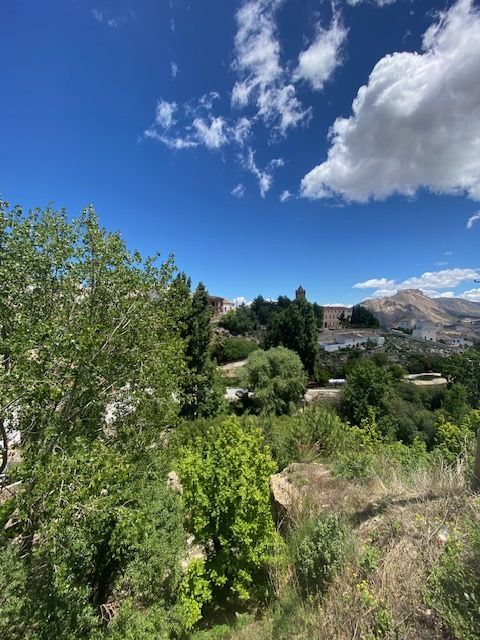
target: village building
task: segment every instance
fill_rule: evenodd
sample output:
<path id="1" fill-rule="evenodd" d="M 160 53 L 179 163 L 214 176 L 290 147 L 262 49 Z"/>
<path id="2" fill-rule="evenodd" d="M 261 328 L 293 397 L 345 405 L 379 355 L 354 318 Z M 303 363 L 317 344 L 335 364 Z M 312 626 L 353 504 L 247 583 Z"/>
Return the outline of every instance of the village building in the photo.
<path id="1" fill-rule="evenodd" d="M 323 325 L 325 329 L 335 330 L 341 328 L 342 321 L 350 321 L 352 316 L 352 307 L 336 306 L 323 306 Z"/>
<path id="2" fill-rule="evenodd" d="M 422 324 L 412 331 L 412 337 L 415 338 L 430 341 L 437 341 L 437 331 L 438 327 L 433 324 L 426 323 Z"/>
<path id="3" fill-rule="evenodd" d="M 382 336 L 372 332 L 348 332 L 344 333 L 333 334 L 331 338 L 319 338 L 319 348 L 327 352 L 335 352 L 343 349 L 352 348 L 363 348 L 370 344 L 373 346 L 378 347 L 384 346 L 385 342 L 385 338 Z"/>
<path id="4" fill-rule="evenodd" d="M 295 299 L 298 300 L 302 299 L 306 299 L 306 292 L 304 288 L 300 285 L 298 289 L 295 292 Z"/>
<path id="5" fill-rule="evenodd" d="M 235 309 L 235 303 L 225 298 L 218 296 L 209 296 L 209 305 L 213 310 L 213 314 L 214 318 L 224 315 L 226 313 Z"/>

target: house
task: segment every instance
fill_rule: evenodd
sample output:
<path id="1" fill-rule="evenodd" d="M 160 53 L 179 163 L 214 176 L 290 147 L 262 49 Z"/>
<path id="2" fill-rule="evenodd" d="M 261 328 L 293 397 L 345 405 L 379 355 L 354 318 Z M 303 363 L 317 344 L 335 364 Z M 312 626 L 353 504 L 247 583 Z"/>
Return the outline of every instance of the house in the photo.
<path id="1" fill-rule="evenodd" d="M 334 352 L 349 348 L 363 348 L 369 343 L 370 343 L 377 347 L 383 346 L 385 342 L 385 338 L 377 334 L 369 332 L 365 333 L 349 332 L 337 334 L 328 339 L 324 339 L 320 338 L 319 343 L 319 348 L 327 352 Z"/>
<path id="2" fill-rule="evenodd" d="M 416 320 L 414 319 L 405 319 L 396 323 L 396 328 L 398 328 L 409 331 L 414 330 L 416 327 Z"/>
<path id="3" fill-rule="evenodd" d="M 437 326 L 433 324 L 424 323 L 426 324 L 422 324 L 412 331 L 412 337 L 415 338 L 430 341 L 437 341 Z"/>
<path id="4" fill-rule="evenodd" d="M 461 336 L 449 334 L 446 334 L 441 341 L 446 345 L 453 348 L 460 350 L 465 350 L 473 346 L 473 342 Z"/>
<path id="5" fill-rule="evenodd" d="M 235 304 L 229 300 L 225 298 L 218 296 L 209 296 L 209 304 L 213 311 L 213 316 L 218 317 L 226 313 L 235 309 Z"/>
<path id="6" fill-rule="evenodd" d="M 351 320 L 352 314 L 352 308 L 343 306 L 323 306 L 323 319 L 324 329 L 328 329 L 333 330 L 341 328 L 341 320 Z"/>

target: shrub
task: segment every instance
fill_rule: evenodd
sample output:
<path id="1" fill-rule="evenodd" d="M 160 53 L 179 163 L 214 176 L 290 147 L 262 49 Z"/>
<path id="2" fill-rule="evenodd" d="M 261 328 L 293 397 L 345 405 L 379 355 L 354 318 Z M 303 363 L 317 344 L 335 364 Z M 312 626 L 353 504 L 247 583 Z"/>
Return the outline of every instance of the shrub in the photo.
<path id="1" fill-rule="evenodd" d="M 254 351 L 258 349 L 258 345 L 254 341 L 236 337 L 232 338 L 226 338 L 218 339 L 214 344 L 214 355 L 218 363 L 225 363 L 245 359 Z"/>
<path id="2" fill-rule="evenodd" d="M 249 357 L 240 375 L 241 384 L 254 393 L 253 399 L 254 405 L 258 410 L 279 415 L 292 412 L 302 399 L 305 392 L 307 378 L 300 359 L 296 353 L 283 347 L 278 347 L 263 351 L 255 351 Z"/>
<path id="3" fill-rule="evenodd" d="M 347 384 L 344 391 L 343 402 L 343 407 L 346 418 L 355 424 L 360 424 L 361 420 L 367 417 L 369 413 L 369 409 L 373 407 L 377 412 L 384 413 L 386 400 L 392 389 L 393 383 L 392 377 L 388 371 L 378 366 L 371 360 L 362 360 L 356 364 L 347 376 Z"/>
<path id="4" fill-rule="evenodd" d="M 207 554 L 205 567 L 214 591 L 243 600 L 249 600 L 255 587 L 262 588 L 261 575 L 271 556 L 276 536 L 270 511 L 269 492 L 269 476 L 275 471 L 275 465 L 263 440 L 260 430 L 252 425 L 242 426 L 236 418 L 230 417 L 211 424 L 202 436 L 197 437 L 190 446 L 182 448 L 178 466 L 182 483 L 188 530 L 195 535 L 196 541 L 206 546 Z"/>
<path id="5" fill-rule="evenodd" d="M 283 468 L 292 462 L 310 462 L 319 457 L 329 458 L 335 453 L 343 449 L 349 428 L 336 414 L 331 408 L 324 406 L 309 406 L 304 411 L 293 416 L 265 416 L 260 419 L 260 425 L 279 467 Z"/>
<path id="6" fill-rule="evenodd" d="M 429 578 L 426 597 L 428 605 L 436 611 L 451 634 L 459 640 L 477 640 L 480 636 L 480 523 L 476 521 L 470 521 L 465 524 L 466 534 L 463 538 L 456 537 L 447 541 L 445 550 L 437 566 Z"/>
<path id="7" fill-rule="evenodd" d="M 294 554 L 294 564 L 297 581 L 301 592 L 304 596 L 313 596 L 324 593 L 334 576 L 343 566 L 348 554 L 349 546 L 348 528 L 336 515 L 330 515 L 323 518 L 308 522 L 301 538 L 295 543 Z"/>
<path id="8" fill-rule="evenodd" d="M 448 462 L 454 462 L 458 456 L 464 454 L 469 446 L 471 446 L 473 439 L 473 435 L 468 425 L 463 424 L 459 426 L 445 420 L 441 415 L 437 424 L 436 438 L 435 438 L 437 447 Z"/>

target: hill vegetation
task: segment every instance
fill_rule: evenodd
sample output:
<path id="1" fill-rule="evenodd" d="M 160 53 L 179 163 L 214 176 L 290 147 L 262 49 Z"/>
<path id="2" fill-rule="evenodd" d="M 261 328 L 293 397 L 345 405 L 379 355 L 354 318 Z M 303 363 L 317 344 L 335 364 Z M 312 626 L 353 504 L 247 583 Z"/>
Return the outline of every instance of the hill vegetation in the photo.
<path id="1" fill-rule="evenodd" d="M 338 404 L 302 406 L 306 381 L 318 358 L 313 342 L 321 312 L 304 300 L 268 302 L 261 298 L 222 321 L 239 340 L 258 346 L 256 332 L 261 326 L 268 348 L 251 351 L 241 377 L 247 395 L 234 406 L 227 406 L 214 358 L 215 347 L 207 291 L 201 283 L 193 293 L 187 275 L 177 273 L 172 259 L 162 262 L 130 252 L 119 235 L 104 231 L 91 207 L 71 222 L 63 211 L 48 210 L 29 213 L 0 204 L 0 360 L 0 416 L 9 434 L 17 431 L 20 442 L 0 491 L 0 636 L 6 640 L 278 640 L 328 638 L 475 640 L 480 634 L 480 512 L 478 500 L 470 491 L 475 433 L 480 426 L 480 352 L 474 350 L 435 362 L 449 380 L 448 388 L 421 389 L 403 381 L 403 370 L 387 357 L 348 357 L 347 384 Z"/>

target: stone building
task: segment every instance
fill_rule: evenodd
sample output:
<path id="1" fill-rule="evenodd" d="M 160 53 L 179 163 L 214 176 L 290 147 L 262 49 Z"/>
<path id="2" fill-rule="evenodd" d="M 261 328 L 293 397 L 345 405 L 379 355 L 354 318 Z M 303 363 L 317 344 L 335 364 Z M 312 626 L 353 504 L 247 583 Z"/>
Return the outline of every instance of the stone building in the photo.
<path id="1" fill-rule="evenodd" d="M 216 317 L 220 316 L 230 311 L 235 309 L 235 304 L 227 299 L 219 296 L 209 296 L 209 304 L 213 311 L 213 316 Z"/>
<path id="2" fill-rule="evenodd" d="M 351 320 L 352 314 L 352 307 L 334 306 L 323 306 L 323 317 L 324 329 L 335 330 L 341 328 L 341 320 Z"/>

